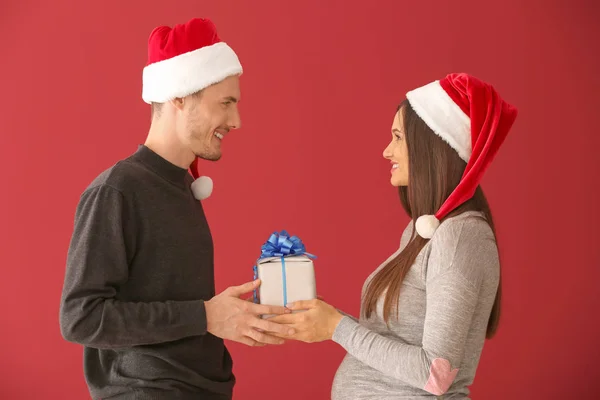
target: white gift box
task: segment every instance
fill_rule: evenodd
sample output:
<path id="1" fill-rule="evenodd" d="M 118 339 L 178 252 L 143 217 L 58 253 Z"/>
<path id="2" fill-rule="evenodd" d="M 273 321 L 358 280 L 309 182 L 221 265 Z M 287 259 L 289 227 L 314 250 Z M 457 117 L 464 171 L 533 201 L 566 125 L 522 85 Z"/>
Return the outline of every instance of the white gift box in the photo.
<path id="1" fill-rule="evenodd" d="M 317 297 L 315 273 L 313 262 L 310 258 L 304 255 L 298 256 L 288 256 L 283 258 L 279 257 L 268 257 L 259 260 L 256 265 L 256 273 L 258 278 L 261 279 L 261 284 L 258 289 L 259 304 L 283 306 L 292 302 L 303 300 L 311 300 Z"/>

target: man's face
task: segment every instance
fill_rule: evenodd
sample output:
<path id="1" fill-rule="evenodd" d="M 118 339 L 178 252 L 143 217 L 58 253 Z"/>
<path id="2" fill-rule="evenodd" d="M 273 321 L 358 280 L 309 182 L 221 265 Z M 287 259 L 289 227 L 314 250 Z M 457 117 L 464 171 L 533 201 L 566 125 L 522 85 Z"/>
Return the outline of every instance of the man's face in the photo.
<path id="1" fill-rule="evenodd" d="M 230 130 L 239 128 L 241 124 L 238 108 L 238 103 L 240 99 L 240 93 L 239 76 L 231 76 L 220 82 L 204 89 L 200 93 L 187 98 L 181 111 L 178 115 L 176 123 L 178 136 L 182 143 L 194 153 L 196 157 L 208 160 L 215 161 L 220 159 L 222 152 L 221 148 L 222 142 Z"/>

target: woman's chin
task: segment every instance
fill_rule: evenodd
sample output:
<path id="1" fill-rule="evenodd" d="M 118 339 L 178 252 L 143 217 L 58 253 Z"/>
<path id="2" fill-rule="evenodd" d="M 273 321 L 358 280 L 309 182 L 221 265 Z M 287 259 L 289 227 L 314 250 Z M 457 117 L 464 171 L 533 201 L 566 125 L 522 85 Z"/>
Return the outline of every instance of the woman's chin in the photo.
<path id="1" fill-rule="evenodd" d="M 390 180 L 390 182 L 393 187 L 403 187 L 408 185 L 408 183 L 403 180 L 393 177 Z"/>

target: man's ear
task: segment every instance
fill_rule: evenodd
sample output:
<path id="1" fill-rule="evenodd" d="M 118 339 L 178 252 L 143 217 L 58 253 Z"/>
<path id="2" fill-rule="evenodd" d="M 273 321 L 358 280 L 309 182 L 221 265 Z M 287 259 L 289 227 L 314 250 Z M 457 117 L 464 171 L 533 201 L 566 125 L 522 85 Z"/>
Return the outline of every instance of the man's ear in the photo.
<path id="1" fill-rule="evenodd" d="M 183 110 L 185 101 L 185 98 L 176 98 L 169 101 L 170 103 L 175 109 L 179 111 Z"/>

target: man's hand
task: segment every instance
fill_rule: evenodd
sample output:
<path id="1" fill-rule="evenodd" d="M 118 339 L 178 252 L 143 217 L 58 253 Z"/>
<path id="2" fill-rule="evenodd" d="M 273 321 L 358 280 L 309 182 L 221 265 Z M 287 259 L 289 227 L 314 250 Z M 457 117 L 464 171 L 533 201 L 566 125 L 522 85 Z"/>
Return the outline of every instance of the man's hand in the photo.
<path id="1" fill-rule="evenodd" d="M 243 300 L 239 297 L 250 292 L 260 286 L 260 279 L 241 285 L 228 288 L 205 303 L 208 332 L 218 337 L 242 343 L 251 346 L 261 346 L 267 344 L 284 344 L 284 338 L 295 333 L 295 329 L 258 317 L 263 314 L 271 314 L 280 315 L 292 312 L 284 307 L 255 304 L 247 300 Z M 271 335 L 264 332 L 272 332 L 280 337 Z"/>
<path id="2" fill-rule="evenodd" d="M 277 316 L 273 317 L 270 321 L 284 324 L 295 329 L 296 333 L 285 338 L 290 339 L 298 340 L 309 343 L 318 342 L 331 339 L 336 328 L 343 316 L 332 306 L 319 299 L 314 300 L 300 301 L 288 305 L 289 309 L 295 311 L 302 311 L 293 314 Z"/>

